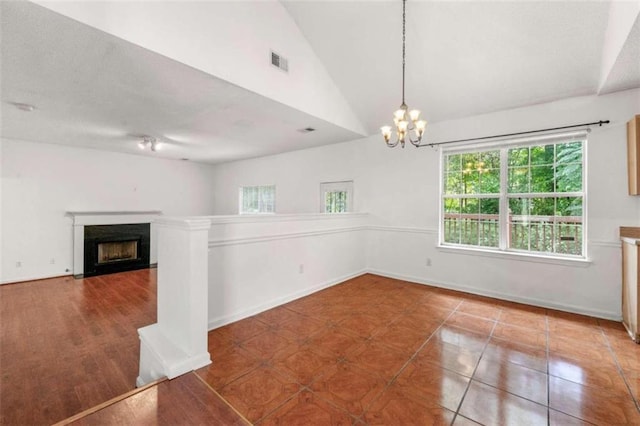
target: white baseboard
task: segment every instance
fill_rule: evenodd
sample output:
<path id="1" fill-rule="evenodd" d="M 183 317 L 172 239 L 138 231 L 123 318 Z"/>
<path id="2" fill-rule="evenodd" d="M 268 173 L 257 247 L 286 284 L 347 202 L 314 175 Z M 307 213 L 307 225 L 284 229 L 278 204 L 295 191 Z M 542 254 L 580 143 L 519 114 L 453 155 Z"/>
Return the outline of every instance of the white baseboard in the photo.
<path id="1" fill-rule="evenodd" d="M 212 330 L 222 326 L 257 314 L 292 301 L 306 296 L 364 274 L 368 272 L 366 268 L 362 270 L 326 281 L 315 286 L 283 296 L 275 298 L 267 302 L 248 308 L 236 313 L 220 316 L 209 320 L 207 329 Z"/>
<path id="2" fill-rule="evenodd" d="M 65 277 L 67 276 L 72 277 L 72 273 L 63 273 L 65 274 L 42 275 L 30 277 L 22 277 L 4 280 L 0 281 L 0 285 L 9 284 L 19 283 L 23 282 L 32 281 L 42 280 L 54 278 Z"/>
<path id="3" fill-rule="evenodd" d="M 158 322 L 138 329 L 138 333 L 140 340 L 140 353 L 139 374 L 136 380 L 137 386 L 145 385 L 164 377 L 172 379 L 188 372 L 192 371 L 210 364 L 211 362 L 210 354 L 205 351 L 201 353 L 191 354 L 186 353 L 183 347 L 177 345 L 172 341 L 166 337 Z"/>
<path id="4" fill-rule="evenodd" d="M 621 313 L 597 310 L 573 305 L 565 304 L 534 298 L 524 297 L 498 292 L 492 291 L 477 287 L 472 287 L 449 282 L 435 281 L 413 276 L 405 275 L 373 268 L 369 268 L 366 272 L 373 274 L 436 287 L 460 291 L 524 304 L 563 311 L 616 321 L 622 321 Z"/>

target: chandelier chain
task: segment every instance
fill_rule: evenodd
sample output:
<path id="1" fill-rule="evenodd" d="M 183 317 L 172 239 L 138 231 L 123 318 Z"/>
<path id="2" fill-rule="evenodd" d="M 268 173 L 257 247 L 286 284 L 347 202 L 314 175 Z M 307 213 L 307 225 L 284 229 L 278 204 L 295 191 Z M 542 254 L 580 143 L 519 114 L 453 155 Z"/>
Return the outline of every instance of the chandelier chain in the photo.
<path id="1" fill-rule="evenodd" d="M 402 104 L 405 105 L 405 48 L 406 32 L 405 28 L 406 24 L 406 14 L 405 10 L 406 6 L 406 0 L 403 0 L 403 18 L 402 16 L 403 21 L 402 44 Z"/>

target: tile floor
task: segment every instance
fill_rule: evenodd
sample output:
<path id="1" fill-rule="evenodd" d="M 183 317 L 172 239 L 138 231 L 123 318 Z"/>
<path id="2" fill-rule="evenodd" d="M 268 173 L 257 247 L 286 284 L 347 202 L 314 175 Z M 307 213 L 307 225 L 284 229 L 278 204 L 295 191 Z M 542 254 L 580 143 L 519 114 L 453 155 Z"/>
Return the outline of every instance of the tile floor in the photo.
<path id="1" fill-rule="evenodd" d="M 370 275 L 365 275 L 310 296 L 209 332 L 209 349 L 214 363 L 196 372 L 249 421 L 259 425 L 409 425 L 413 424 L 496 425 L 555 425 L 592 424 L 607 425 L 640 424 L 640 347 L 631 341 L 619 323 L 486 298 Z"/>

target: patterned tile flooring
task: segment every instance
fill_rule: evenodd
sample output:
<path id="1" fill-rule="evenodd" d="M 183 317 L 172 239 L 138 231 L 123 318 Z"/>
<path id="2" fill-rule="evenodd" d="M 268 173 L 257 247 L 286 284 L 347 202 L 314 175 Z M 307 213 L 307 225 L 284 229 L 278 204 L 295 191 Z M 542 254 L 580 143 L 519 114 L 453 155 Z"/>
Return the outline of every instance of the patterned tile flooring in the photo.
<path id="1" fill-rule="evenodd" d="M 619 323 L 424 286 L 368 274 L 241 321 L 209 332 L 209 349 L 214 363 L 195 372 L 252 423 L 260 425 L 409 425 L 413 424 L 496 425 L 569 425 L 590 424 L 607 425 L 640 424 L 640 346 L 633 343 Z"/>

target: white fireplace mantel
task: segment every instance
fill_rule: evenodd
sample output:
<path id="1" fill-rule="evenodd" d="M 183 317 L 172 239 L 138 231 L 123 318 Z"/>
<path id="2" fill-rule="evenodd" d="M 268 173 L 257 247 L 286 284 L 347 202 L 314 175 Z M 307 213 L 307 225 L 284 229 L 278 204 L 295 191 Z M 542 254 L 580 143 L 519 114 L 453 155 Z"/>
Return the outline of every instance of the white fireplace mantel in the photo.
<path id="1" fill-rule="evenodd" d="M 72 218 L 73 222 L 73 273 L 76 278 L 82 277 L 84 270 L 84 227 L 94 225 L 105 225 L 128 224 L 150 223 L 150 264 L 157 264 L 156 232 L 154 222 L 163 213 L 158 210 L 146 210 L 144 211 L 67 211 L 66 215 Z"/>

